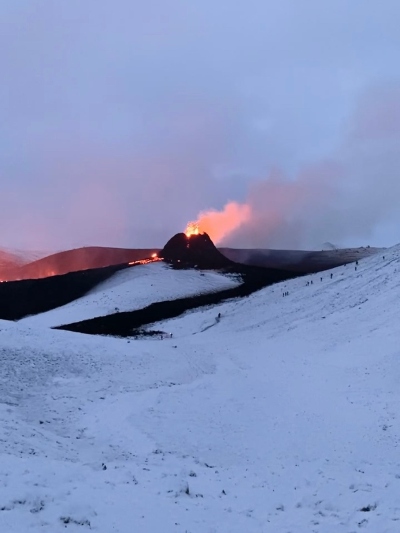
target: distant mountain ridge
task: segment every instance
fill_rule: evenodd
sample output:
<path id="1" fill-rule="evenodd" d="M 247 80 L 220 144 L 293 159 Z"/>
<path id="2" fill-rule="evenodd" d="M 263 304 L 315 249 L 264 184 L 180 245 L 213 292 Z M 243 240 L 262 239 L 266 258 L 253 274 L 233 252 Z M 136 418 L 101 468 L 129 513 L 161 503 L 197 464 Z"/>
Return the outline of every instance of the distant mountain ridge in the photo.
<path id="1" fill-rule="evenodd" d="M 0 281 L 8 281 L 28 279 L 36 279 L 73 272 L 122 264 L 150 257 L 154 254 L 162 254 L 159 248 L 136 249 L 101 247 L 84 247 L 55 253 L 48 255 L 44 252 L 25 252 L 16 250 L 0 249 Z M 283 269 L 298 273 L 311 273 L 325 270 L 356 261 L 375 254 L 385 252 L 385 248 L 375 248 L 365 247 L 346 249 L 335 249 L 316 251 L 256 249 L 216 248 L 210 239 L 197 250 L 191 249 L 191 258 L 197 257 L 195 263 L 202 264 L 204 252 L 204 245 L 208 245 L 207 260 L 208 264 L 212 258 L 212 267 L 224 266 L 225 260 L 245 265 L 276 269 Z M 165 247 L 172 258 L 177 251 L 183 260 L 182 252 L 179 248 L 186 245 L 185 234 L 177 234 L 167 243 Z M 194 246 L 198 239 L 193 239 Z"/>
<path id="2" fill-rule="evenodd" d="M 9 261 L 5 261 L 2 267 L 0 263 L 0 280 L 7 281 L 30 279 L 37 279 L 74 272 L 117 265 L 139 260 L 150 256 L 154 253 L 158 253 L 158 249 L 132 249 L 101 247 L 84 247 L 75 249 L 58 252 L 31 262 L 25 263 L 16 256 L 11 256 Z"/>
<path id="3" fill-rule="evenodd" d="M 270 268 L 284 269 L 299 273 L 313 273 L 329 269 L 369 257 L 378 253 L 384 253 L 386 249 L 382 248 L 360 247 L 361 248 L 335 249 L 316 251 L 286 250 L 258 249 L 246 249 L 220 248 L 219 251 L 224 255 L 231 260 L 242 264 Z"/>

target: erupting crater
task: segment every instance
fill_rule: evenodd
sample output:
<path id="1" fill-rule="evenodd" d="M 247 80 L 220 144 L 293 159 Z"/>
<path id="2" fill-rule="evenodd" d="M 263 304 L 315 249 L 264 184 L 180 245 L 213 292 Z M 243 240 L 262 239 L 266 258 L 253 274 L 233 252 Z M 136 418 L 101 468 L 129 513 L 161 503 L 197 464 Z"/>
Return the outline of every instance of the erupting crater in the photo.
<path id="1" fill-rule="evenodd" d="M 192 236 L 201 234 L 199 227 L 199 224 L 196 222 L 189 222 L 184 232 L 187 238 L 192 237 Z"/>
<path id="2" fill-rule="evenodd" d="M 207 233 L 200 233 L 198 226 L 189 226 L 184 233 L 178 233 L 168 241 L 159 255 L 164 258 L 165 262 L 170 262 L 182 266 L 196 266 L 200 268 L 223 268 L 231 266 L 232 262 L 219 252 Z"/>

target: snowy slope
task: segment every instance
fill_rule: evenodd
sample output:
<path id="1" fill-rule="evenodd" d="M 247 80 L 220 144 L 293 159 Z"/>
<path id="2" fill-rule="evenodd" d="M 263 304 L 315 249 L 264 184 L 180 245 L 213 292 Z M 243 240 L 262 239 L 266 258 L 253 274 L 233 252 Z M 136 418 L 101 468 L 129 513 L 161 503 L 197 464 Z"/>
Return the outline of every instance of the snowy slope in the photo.
<path id="1" fill-rule="evenodd" d="M 42 314 L 22 319 L 27 325 L 52 327 L 110 314 L 120 311 L 130 311 L 143 308 L 154 302 L 217 291 L 234 287 L 240 284 L 240 280 L 229 276 L 210 271 L 201 272 L 197 270 L 174 270 L 162 262 L 136 266 L 120 271 L 83 297 L 69 304 Z"/>
<path id="2" fill-rule="evenodd" d="M 30 327 L 22 323 L 0 322 L 1 362 L 0 414 L 2 431 L 0 449 L 0 532 L 58 531 L 220 533 L 349 533 L 357 531 L 392 533 L 400 532 L 400 452 L 400 339 L 397 303 L 400 296 L 400 247 L 365 260 L 358 265 L 339 268 L 330 273 L 294 280 L 270 287 L 242 300 L 228 302 L 212 309 L 194 311 L 167 323 L 174 339 L 132 341 Z"/>

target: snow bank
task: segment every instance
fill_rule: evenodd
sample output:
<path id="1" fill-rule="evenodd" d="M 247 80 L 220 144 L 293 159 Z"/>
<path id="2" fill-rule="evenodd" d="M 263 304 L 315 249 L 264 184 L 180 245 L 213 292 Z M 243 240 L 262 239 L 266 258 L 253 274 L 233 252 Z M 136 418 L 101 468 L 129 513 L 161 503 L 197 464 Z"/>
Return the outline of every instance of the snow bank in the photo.
<path id="1" fill-rule="evenodd" d="M 99 285 L 87 295 L 69 304 L 42 314 L 29 317 L 22 320 L 26 325 L 52 327 L 101 316 L 112 314 L 118 311 L 131 311 L 145 307 L 155 302 L 217 291 L 234 287 L 240 284 L 239 279 L 212 271 L 184 270 L 175 270 L 162 263 L 156 263 L 136 266 L 120 271 L 103 283 Z"/>
<path id="2" fill-rule="evenodd" d="M 348 533 L 357 531 L 393 533 L 399 530 L 400 446 L 400 357 L 397 302 L 400 296 L 400 248 L 395 248 L 381 255 L 324 273 L 275 285 L 243 299 L 192 312 L 167 324 L 174 338 L 161 341 L 115 339 L 48 330 L 21 323 L 0 322 L 1 421 L 0 458 L 0 530 L 8 533 L 34 531 L 57 533 L 67 530 L 129 533 L 133 531 L 209 533 L 272 533 L 283 532 Z"/>

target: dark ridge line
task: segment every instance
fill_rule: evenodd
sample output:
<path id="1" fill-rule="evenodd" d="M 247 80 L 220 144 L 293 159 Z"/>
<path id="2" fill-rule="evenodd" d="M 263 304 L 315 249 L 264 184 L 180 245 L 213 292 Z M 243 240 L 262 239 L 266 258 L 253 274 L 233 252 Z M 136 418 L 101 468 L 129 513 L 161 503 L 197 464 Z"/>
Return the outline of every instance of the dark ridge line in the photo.
<path id="1" fill-rule="evenodd" d="M 127 263 L 113 266 L 68 273 L 46 278 L 14 281 L 0 283 L 0 319 L 14 321 L 28 316 L 46 312 L 69 303 L 85 295 L 100 283 L 105 281 L 117 272 L 128 267 Z"/>
<path id="2" fill-rule="evenodd" d="M 149 257 L 154 253 L 158 253 L 159 249 L 133 249 L 100 247 L 93 246 L 89 247 L 84 247 L 55 253 L 22 265 L 10 265 L 10 267 L 0 267 L 0 279 L 7 281 L 13 281 L 31 279 L 41 279 L 47 277 L 81 271 L 121 265 L 145 258 Z M 1 249 L 0 251 L 0 262 L 1 260 Z"/>
<path id="3" fill-rule="evenodd" d="M 241 297 L 246 297 L 267 286 L 300 276 L 296 273 L 281 271 L 266 271 L 267 269 L 252 267 L 244 267 L 240 265 L 241 272 L 235 272 L 242 275 L 243 283 L 233 288 L 206 294 L 152 303 L 147 307 L 137 310 L 117 313 L 51 328 L 93 335 L 108 335 L 120 337 L 131 337 L 135 335 L 135 331 L 150 324 L 177 317 L 190 310 L 218 304 L 231 299 Z"/>

